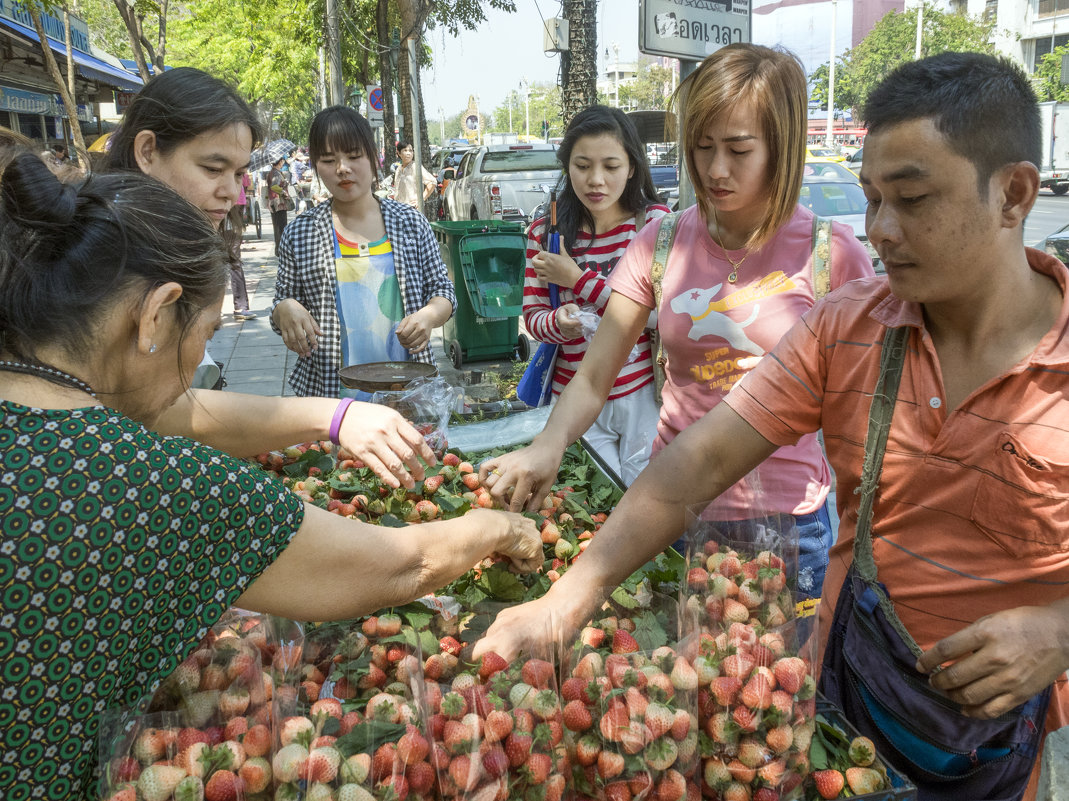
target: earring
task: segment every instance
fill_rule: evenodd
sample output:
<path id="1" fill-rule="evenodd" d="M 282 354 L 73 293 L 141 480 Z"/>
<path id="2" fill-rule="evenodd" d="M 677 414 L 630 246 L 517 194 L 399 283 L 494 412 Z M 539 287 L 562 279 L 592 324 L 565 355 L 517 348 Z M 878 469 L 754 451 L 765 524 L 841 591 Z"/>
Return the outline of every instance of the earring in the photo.
<path id="1" fill-rule="evenodd" d="M 158 350 L 156 344 L 152 344 L 149 351 L 150 353 L 154 353 Z"/>

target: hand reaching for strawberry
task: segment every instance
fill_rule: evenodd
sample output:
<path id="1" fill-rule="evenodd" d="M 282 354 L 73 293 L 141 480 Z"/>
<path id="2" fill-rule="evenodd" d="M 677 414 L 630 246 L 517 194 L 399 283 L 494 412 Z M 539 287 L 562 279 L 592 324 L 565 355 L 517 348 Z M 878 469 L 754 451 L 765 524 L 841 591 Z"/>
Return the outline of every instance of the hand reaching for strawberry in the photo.
<path id="1" fill-rule="evenodd" d="M 537 438 L 532 444 L 520 450 L 487 460 L 479 465 L 479 477 L 482 484 L 487 487 L 496 502 L 516 513 L 525 507 L 530 511 L 537 511 L 543 500 L 549 493 L 556 478 L 563 454 L 547 446 L 540 446 Z"/>
<path id="2" fill-rule="evenodd" d="M 543 562 L 543 552 L 541 538 L 534 522 L 520 514 L 482 509 L 475 509 L 465 515 L 465 519 L 474 515 L 481 516 L 492 515 L 499 519 L 503 518 L 506 527 L 498 546 L 493 553 L 493 557 L 504 558 L 510 562 L 510 568 L 513 572 L 528 573 L 533 572 L 541 567 Z"/>
<path id="3" fill-rule="evenodd" d="M 930 676 L 932 686 L 945 692 L 950 699 L 962 705 L 965 714 L 982 719 L 994 718 L 1020 705 L 1061 676 L 1069 665 L 1068 627 L 1069 601 L 1062 601 L 1046 607 L 1018 607 L 983 617 L 960 631 L 938 642 L 917 660 L 917 670 L 930 673 L 946 663 L 952 663 Z"/>
<path id="4" fill-rule="evenodd" d="M 412 488 L 415 480 L 424 479 L 424 471 L 418 457 L 422 458 L 428 465 L 434 465 L 436 461 L 434 454 L 420 433 L 397 411 L 380 404 L 354 402 L 346 414 L 339 432 L 339 444 L 361 461 L 389 486 Z"/>

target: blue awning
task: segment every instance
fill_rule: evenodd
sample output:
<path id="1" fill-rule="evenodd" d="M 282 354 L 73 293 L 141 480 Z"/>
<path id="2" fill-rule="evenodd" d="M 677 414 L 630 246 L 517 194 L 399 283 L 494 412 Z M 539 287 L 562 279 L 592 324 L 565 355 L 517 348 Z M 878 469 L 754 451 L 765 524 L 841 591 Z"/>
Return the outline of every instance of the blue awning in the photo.
<path id="1" fill-rule="evenodd" d="M 128 91 L 137 91 L 144 85 L 140 76 L 132 73 L 77 50 L 72 50 L 77 72 L 84 77 L 112 87 Z M 37 34 L 32 28 L 9 19 L 0 17 L 0 26 L 36 44 L 40 43 Z M 66 46 L 50 37 L 46 37 L 51 48 L 63 64 L 66 58 Z"/>

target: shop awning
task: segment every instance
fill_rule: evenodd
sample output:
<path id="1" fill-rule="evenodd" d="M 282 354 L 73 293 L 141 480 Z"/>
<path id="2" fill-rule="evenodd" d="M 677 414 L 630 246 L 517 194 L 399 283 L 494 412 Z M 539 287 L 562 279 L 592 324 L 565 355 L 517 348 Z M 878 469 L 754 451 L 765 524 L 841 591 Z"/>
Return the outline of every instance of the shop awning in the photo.
<path id="1" fill-rule="evenodd" d="M 128 91 L 138 91 L 144 83 L 140 77 L 116 66 L 77 50 L 72 50 L 73 56 L 78 74 L 84 77 L 112 87 Z M 9 19 L 0 17 L 0 28 L 11 32 L 27 40 L 37 46 L 39 41 L 36 31 L 29 27 Z M 64 44 L 55 40 L 50 37 L 46 37 L 50 46 L 62 65 L 66 58 L 66 48 Z"/>

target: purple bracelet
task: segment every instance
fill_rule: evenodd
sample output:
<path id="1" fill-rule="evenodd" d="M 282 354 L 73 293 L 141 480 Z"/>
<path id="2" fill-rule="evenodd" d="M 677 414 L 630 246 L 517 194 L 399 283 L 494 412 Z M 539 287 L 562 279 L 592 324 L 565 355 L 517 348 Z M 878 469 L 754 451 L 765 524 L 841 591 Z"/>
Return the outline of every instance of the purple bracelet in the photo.
<path id="1" fill-rule="evenodd" d="M 348 408 L 353 401 L 353 398 L 343 398 L 339 403 L 333 416 L 329 431 L 329 440 L 336 445 L 339 444 L 339 440 L 340 428 Z"/>

